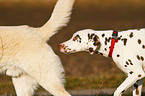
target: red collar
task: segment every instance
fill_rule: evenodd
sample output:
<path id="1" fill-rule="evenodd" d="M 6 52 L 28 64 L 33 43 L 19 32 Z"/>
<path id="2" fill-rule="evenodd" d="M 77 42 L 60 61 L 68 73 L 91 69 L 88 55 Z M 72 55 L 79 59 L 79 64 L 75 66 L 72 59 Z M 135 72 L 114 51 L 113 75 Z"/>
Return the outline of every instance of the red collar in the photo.
<path id="1" fill-rule="evenodd" d="M 117 31 L 113 31 L 112 36 L 112 40 L 110 49 L 109 54 L 109 55 L 107 56 L 112 57 L 113 49 L 114 51 L 115 42 L 118 42 L 117 36 L 118 38 L 118 32 Z"/>

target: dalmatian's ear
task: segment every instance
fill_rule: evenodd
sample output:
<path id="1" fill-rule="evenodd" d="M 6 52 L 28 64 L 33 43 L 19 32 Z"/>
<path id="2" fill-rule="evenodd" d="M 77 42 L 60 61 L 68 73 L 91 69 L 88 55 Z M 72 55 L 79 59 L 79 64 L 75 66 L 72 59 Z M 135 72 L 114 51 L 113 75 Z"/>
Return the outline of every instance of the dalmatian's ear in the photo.
<path id="1" fill-rule="evenodd" d="M 94 54 L 96 50 L 100 47 L 100 43 L 99 38 L 96 34 L 93 38 L 94 44 L 93 42 L 93 46 L 90 46 L 89 49 L 88 49 L 90 54 Z"/>
<path id="2" fill-rule="evenodd" d="M 99 38 L 96 34 L 93 39 L 94 43 L 93 45 L 96 46 L 100 46 L 100 43 Z"/>

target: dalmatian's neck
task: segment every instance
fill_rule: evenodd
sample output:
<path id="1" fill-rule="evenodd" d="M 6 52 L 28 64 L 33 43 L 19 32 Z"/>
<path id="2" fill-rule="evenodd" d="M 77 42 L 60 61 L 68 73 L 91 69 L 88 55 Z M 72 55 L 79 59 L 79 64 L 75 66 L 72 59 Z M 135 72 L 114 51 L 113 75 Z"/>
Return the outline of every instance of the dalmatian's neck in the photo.
<path id="1" fill-rule="evenodd" d="M 107 31 L 95 31 L 96 35 L 99 37 L 100 45 L 96 51 L 96 53 L 98 53 L 106 57 L 108 57 L 108 55 L 109 53 L 112 40 L 112 36 L 113 30 L 109 30 Z"/>

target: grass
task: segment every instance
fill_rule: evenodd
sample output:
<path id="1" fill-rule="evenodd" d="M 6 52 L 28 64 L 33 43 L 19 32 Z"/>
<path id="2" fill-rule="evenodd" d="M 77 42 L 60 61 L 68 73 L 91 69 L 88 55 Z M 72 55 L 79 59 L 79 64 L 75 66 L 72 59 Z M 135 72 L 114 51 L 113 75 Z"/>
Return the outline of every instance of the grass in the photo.
<path id="1" fill-rule="evenodd" d="M 125 75 L 121 74 L 118 74 L 114 75 L 109 75 L 99 76 L 95 76 L 79 77 L 67 77 L 66 80 L 66 88 L 68 89 L 72 89 L 70 90 L 75 89 L 75 90 L 78 89 L 76 90 L 87 89 L 94 89 L 109 88 L 115 88 L 119 86 L 123 81 L 126 77 Z"/>
<path id="2" fill-rule="evenodd" d="M 67 86 L 65 86 L 67 90 L 76 90 L 91 89 L 95 89 L 110 88 L 114 88 L 118 87 L 125 78 L 126 76 L 122 74 L 118 74 L 114 75 L 110 75 L 98 76 L 94 76 L 78 77 L 66 77 L 66 83 L 65 85 Z M 0 83 L 0 94 L 7 94 L 11 93 L 14 94 L 14 88 L 12 83 L 10 77 L 5 76 L 1 76 Z M 45 91 L 41 88 L 39 88 L 38 91 Z"/>

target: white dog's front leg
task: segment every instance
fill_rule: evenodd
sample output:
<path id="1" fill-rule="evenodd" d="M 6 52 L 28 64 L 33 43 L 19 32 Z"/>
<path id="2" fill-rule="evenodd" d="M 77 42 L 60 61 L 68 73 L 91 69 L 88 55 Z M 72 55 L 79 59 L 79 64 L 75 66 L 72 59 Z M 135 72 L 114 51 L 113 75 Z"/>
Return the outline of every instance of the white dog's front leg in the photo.
<path id="1" fill-rule="evenodd" d="M 139 80 L 138 75 L 139 74 L 132 74 L 128 76 L 125 80 L 117 89 L 114 93 L 114 96 L 121 96 L 122 93 L 131 86 L 138 80 Z"/>
<path id="2" fill-rule="evenodd" d="M 142 79 L 137 81 L 133 86 L 133 96 L 141 96 L 143 83 L 144 78 Z"/>

